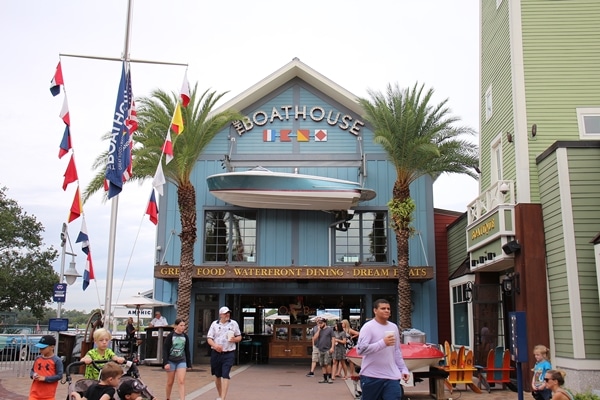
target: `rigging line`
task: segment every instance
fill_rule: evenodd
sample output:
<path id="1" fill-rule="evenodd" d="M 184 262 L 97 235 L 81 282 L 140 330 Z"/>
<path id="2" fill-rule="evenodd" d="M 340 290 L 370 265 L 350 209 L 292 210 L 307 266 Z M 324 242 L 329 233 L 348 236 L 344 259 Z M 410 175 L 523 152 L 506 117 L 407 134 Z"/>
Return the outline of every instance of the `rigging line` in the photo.
<path id="1" fill-rule="evenodd" d="M 427 258 L 427 254 L 426 254 L 423 242 L 421 232 L 419 231 L 418 233 L 421 245 L 421 246 L 425 260 L 427 266 L 429 266 L 429 263 Z"/>
<path id="2" fill-rule="evenodd" d="M 161 260 L 160 261 L 160 265 L 162 265 L 166 256 L 166 253 L 168 249 L 172 239 L 175 233 L 176 233 L 175 230 L 171 230 L 171 231 L 168 242 L 167 243 L 163 252 L 163 255 Z"/>
<path id="3" fill-rule="evenodd" d="M 118 301 L 124 284 L 125 279 L 127 275 L 128 271 L 139 236 L 146 214 L 145 211 L 141 218 L 137 233 L 134 241 L 130 255 L 128 260 L 123 278 L 116 297 L 116 301 L 114 301 L 115 305 Z M 114 313 L 114 308 L 112 304 L 111 307 L 111 314 Z"/>

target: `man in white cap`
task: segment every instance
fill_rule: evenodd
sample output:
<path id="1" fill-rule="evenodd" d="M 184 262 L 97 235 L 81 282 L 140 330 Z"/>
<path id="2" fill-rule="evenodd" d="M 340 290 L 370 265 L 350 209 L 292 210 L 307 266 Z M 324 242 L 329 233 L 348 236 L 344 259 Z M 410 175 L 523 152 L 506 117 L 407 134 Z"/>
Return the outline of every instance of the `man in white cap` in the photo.
<path id="1" fill-rule="evenodd" d="M 214 321 L 209 328 L 207 335 L 207 341 L 211 348 L 211 374 L 215 376 L 215 383 L 219 396 L 216 400 L 226 400 L 230 378 L 230 372 L 235 360 L 236 343 L 240 342 L 242 338 L 240 329 L 236 321 L 231 319 L 231 311 L 228 307 L 224 306 L 219 309 L 219 320 Z"/>

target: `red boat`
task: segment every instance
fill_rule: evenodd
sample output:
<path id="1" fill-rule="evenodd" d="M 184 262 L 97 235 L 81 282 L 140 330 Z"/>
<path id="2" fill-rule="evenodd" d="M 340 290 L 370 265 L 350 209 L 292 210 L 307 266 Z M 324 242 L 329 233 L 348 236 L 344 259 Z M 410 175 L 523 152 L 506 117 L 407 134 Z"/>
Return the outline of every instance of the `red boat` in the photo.
<path id="1" fill-rule="evenodd" d="M 429 371 L 429 366 L 439 366 L 440 361 L 444 359 L 444 354 L 436 345 L 411 342 L 407 344 L 400 344 L 400 346 L 404 360 L 410 372 L 422 372 Z M 361 366 L 362 358 L 357 352 L 357 348 L 353 347 L 347 354 L 347 358 L 357 366 Z"/>

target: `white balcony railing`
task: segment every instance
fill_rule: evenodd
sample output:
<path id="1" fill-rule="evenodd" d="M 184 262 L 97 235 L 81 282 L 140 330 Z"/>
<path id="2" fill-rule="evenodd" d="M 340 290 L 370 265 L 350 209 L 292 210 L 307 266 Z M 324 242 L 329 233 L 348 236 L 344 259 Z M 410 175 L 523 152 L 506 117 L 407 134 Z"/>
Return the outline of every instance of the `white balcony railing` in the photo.
<path id="1" fill-rule="evenodd" d="M 485 191 L 481 193 L 479 197 L 467 205 L 468 221 L 468 225 L 469 225 L 483 217 L 500 205 L 515 205 L 514 181 L 502 180 L 497 182 Z"/>

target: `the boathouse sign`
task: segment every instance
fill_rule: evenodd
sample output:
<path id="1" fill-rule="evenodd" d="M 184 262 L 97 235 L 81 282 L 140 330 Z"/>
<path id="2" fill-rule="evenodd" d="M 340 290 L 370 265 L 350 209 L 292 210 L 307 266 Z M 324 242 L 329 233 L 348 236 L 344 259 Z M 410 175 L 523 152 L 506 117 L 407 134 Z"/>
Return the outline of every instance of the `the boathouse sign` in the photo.
<path id="1" fill-rule="evenodd" d="M 396 266 L 383 266 L 379 267 L 359 266 L 320 267 L 298 266 L 265 267 L 257 266 L 228 266 L 193 266 L 192 278 L 205 279 L 231 279 L 235 280 L 256 279 L 276 279 L 280 280 L 293 279 L 393 279 L 398 279 Z M 409 268 L 409 279 L 416 281 L 433 279 L 433 266 L 414 266 Z M 155 265 L 154 277 L 164 279 L 175 278 L 179 277 L 179 266 Z"/>
<path id="2" fill-rule="evenodd" d="M 358 137 L 361 128 L 365 125 L 363 121 L 354 118 L 348 114 L 342 114 L 341 112 L 319 106 L 314 106 L 309 109 L 307 105 L 284 105 L 278 108 L 274 107 L 269 111 L 259 110 L 247 116 L 242 120 L 233 122 L 232 125 L 236 131 L 240 136 L 247 132 L 251 131 L 255 126 L 262 127 L 275 121 L 282 122 L 287 122 L 291 120 L 305 120 L 308 118 L 315 122 L 322 122 L 324 119 L 328 125 L 333 127 L 337 125 L 340 129 L 345 130 Z"/>

